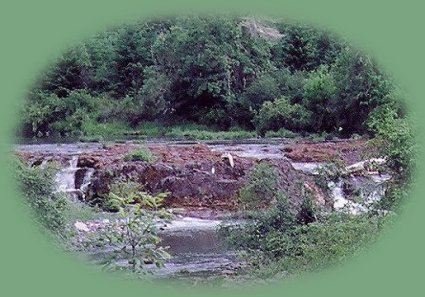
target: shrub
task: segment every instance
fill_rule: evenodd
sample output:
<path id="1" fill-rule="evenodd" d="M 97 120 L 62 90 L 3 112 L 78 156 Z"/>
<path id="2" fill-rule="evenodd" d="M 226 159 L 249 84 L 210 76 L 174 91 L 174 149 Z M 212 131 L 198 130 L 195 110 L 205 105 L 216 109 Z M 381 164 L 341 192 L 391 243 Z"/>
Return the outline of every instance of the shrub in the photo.
<path id="1" fill-rule="evenodd" d="M 117 208 L 120 218 L 105 226 L 106 227 L 98 232 L 88 234 L 83 241 L 84 245 L 90 247 L 105 247 L 113 250 L 112 256 L 108 258 L 104 261 L 105 267 L 114 270 L 126 270 L 130 269 L 131 273 L 144 274 L 150 271 L 146 270 L 146 264 L 153 264 L 158 267 L 162 267 L 165 261 L 171 257 L 166 251 L 166 248 L 159 246 L 161 240 L 158 235 L 158 224 L 168 222 L 171 218 L 171 213 L 160 207 L 163 201 L 168 194 L 162 193 L 153 196 L 145 192 L 138 191 L 137 187 L 134 183 L 122 182 L 117 182 L 112 188 L 109 198 Z M 124 267 L 117 262 L 122 259 L 126 260 L 128 265 Z"/>
<path id="2" fill-rule="evenodd" d="M 395 210 L 401 206 L 401 202 L 405 200 L 410 192 L 408 188 L 410 184 L 415 165 L 416 149 L 415 140 L 413 131 L 408 120 L 399 115 L 399 106 L 395 103 L 389 103 L 376 108 L 370 115 L 367 124 L 370 130 L 376 136 L 372 141 L 379 150 L 382 155 L 386 157 L 387 161 L 386 165 L 389 167 L 392 172 L 393 177 L 389 182 L 388 187 L 384 196 L 379 203 L 384 209 Z"/>
<path id="3" fill-rule="evenodd" d="M 19 185 L 26 202 L 34 212 L 37 221 L 41 223 L 45 227 L 57 233 L 59 233 L 63 228 L 65 224 L 65 220 L 64 213 L 67 207 L 67 204 L 65 198 L 59 194 L 54 193 L 55 187 L 54 182 L 57 169 L 55 166 L 47 166 L 46 168 L 32 167 L 20 161 L 15 161 L 15 172 L 17 179 Z"/>
<path id="4" fill-rule="evenodd" d="M 265 137 L 268 138 L 280 137 L 283 138 L 295 138 L 300 135 L 292 131 L 288 130 L 284 128 L 282 128 L 277 131 L 268 131 L 265 133 Z"/>
<path id="5" fill-rule="evenodd" d="M 241 189 L 239 194 L 240 200 L 246 207 L 251 208 L 259 208 L 268 204 L 276 198 L 276 194 L 278 189 L 277 180 L 278 176 L 275 168 L 268 164 L 264 163 L 259 163 L 261 164 L 256 165 L 248 177 L 246 185 Z"/>
<path id="6" fill-rule="evenodd" d="M 271 130 L 276 131 L 282 128 L 295 131 L 308 128 L 311 115 L 311 113 L 302 106 L 298 104 L 291 104 L 286 97 L 282 97 L 272 102 L 268 101 L 263 104 L 260 109 L 255 115 L 253 121 L 257 131 L 260 135 L 264 135 L 267 130 Z"/>
<path id="7" fill-rule="evenodd" d="M 310 199 L 306 199 L 298 212 L 288 204 L 287 199 L 280 194 L 277 203 L 270 209 L 258 212 L 254 221 L 243 226 L 223 227 L 221 231 L 229 244 L 238 249 L 246 252 L 247 258 L 251 264 L 250 273 L 262 278 L 268 278 L 287 273 L 294 274 L 307 271 L 315 271 L 336 264 L 341 264 L 355 255 L 367 245 L 376 239 L 381 229 L 391 217 L 375 214 L 353 215 L 341 213 L 316 214 Z"/>
<path id="8" fill-rule="evenodd" d="M 278 260 L 276 265 L 282 270 L 294 273 L 306 271 L 315 271 L 319 269 L 327 268 L 329 265 L 342 264 L 354 256 L 366 246 L 376 239 L 386 219 L 385 217 L 353 216 L 335 213 L 324 217 L 320 220 L 310 224 L 297 226 L 293 231 L 290 237 L 290 248 L 285 250 L 288 252 Z M 277 238 L 283 237 L 287 237 L 287 234 L 276 234 Z"/>
<path id="9" fill-rule="evenodd" d="M 414 167 L 415 148 L 413 132 L 411 127 L 406 119 L 399 116 L 397 112 L 397 107 L 391 104 L 387 104 L 377 108 L 371 113 L 367 123 L 370 130 L 377 138 L 375 141 L 381 151 L 388 159 L 388 164 L 392 170 L 396 173 L 403 179 L 408 179 Z"/>
<path id="10" fill-rule="evenodd" d="M 103 202 L 103 208 L 111 211 L 118 212 L 120 207 L 119 201 L 115 197 L 117 196 L 122 197 L 124 196 L 130 198 L 130 197 L 134 200 L 138 196 L 142 189 L 141 185 L 135 182 L 128 181 L 124 182 L 120 181 L 115 181 L 117 182 L 112 183 L 110 187 L 110 192 Z"/>
<path id="11" fill-rule="evenodd" d="M 154 162 L 156 159 L 149 149 L 145 148 L 141 148 L 128 154 L 124 157 L 124 160 L 127 161 L 144 161 L 150 163 Z"/>

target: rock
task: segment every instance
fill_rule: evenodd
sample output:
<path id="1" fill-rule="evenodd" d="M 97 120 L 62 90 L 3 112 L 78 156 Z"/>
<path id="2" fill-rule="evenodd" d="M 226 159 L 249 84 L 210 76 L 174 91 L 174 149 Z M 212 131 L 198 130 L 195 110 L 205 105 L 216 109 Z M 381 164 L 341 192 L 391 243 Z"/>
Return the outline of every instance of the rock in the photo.
<path id="1" fill-rule="evenodd" d="M 358 162 L 346 167 L 345 170 L 346 174 L 351 174 L 355 173 L 364 172 L 371 175 L 376 173 L 376 171 L 370 171 L 372 170 L 377 166 L 382 165 L 386 163 L 386 159 L 384 158 L 370 158 L 372 159 L 365 160 Z"/>
<path id="2" fill-rule="evenodd" d="M 236 273 L 236 271 L 234 270 L 228 269 L 224 269 L 226 270 L 222 270 L 221 273 L 222 274 L 228 276 L 237 274 Z"/>
<path id="3" fill-rule="evenodd" d="M 221 153 L 213 151 L 206 144 L 187 145 L 155 144 L 147 146 L 156 159 L 152 164 L 142 161 L 124 161 L 124 155 L 140 146 L 128 143 L 105 146 L 95 151 L 82 153 L 78 156 L 77 167 L 83 167 L 83 169 L 77 170 L 75 182 L 77 188 L 82 184 L 87 170 L 94 171 L 91 177 L 90 183 L 86 183 L 84 200 L 93 204 L 101 203 L 109 194 L 112 183 L 119 181 L 133 181 L 143 186 L 144 190 L 152 194 L 166 192 L 170 193 L 165 202 L 165 206 L 176 207 L 195 207 L 208 208 L 212 210 L 235 210 L 238 206 L 238 197 L 240 189 L 246 185 L 248 176 L 259 161 L 253 158 Z M 290 161 L 285 158 L 263 160 L 276 168 L 279 177 L 278 184 L 279 190 L 286 194 L 294 206 L 299 206 L 304 198 L 299 182 L 307 185 L 314 194 L 316 202 L 320 205 L 326 205 L 326 196 L 315 183 L 314 177 L 309 174 L 295 170 Z M 34 161 L 41 159 L 53 159 L 54 155 L 33 155 L 26 157 Z M 299 153 L 299 148 L 311 152 L 311 147 L 301 145 L 297 148 L 285 149 L 289 153 Z M 69 167 L 69 157 L 61 160 Z"/>
<path id="4" fill-rule="evenodd" d="M 111 183 L 115 180 L 130 180 L 144 185 L 145 190 L 153 194 L 164 192 L 171 193 L 164 203 L 168 206 L 177 207 L 207 207 L 213 209 L 233 209 L 237 207 L 239 190 L 246 184 L 247 176 L 258 161 L 251 158 L 243 158 L 227 154 L 223 157 L 229 160 L 229 163 L 222 161 L 222 155 L 211 151 L 206 145 L 197 145 L 189 146 L 157 145 L 149 147 L 158 159 L 153 165 L 140 161 L 125 162 L 121 159 L 119 160 L 112 156 L 106 156 L 105 159 L 115 159 L 114 163 L 101 160 L 97 161 L 105 165 L 95 172 L 90 187 L 92 194 L 90 199 L 106 197 L 109 192 Z M 308 179 L 310 184 L 314 183 L 310 177 L 293 169 L 289 161 L 281 159 L 271 162 L 279 171 L 281 180 L 278 186 L 294 200 L 300 200 L 302 195 L 298 186 L 292 181 Z"/>
<path id="5" fill-rule="evenodd" d="M 310 184 L 307 182 L 304 183 L 305 188 L 311 192 L 313 194 L 316 204 L 320 206 L 324 206 L 326 205 L 326 201 L 325 196 L 318 186 L 314 184 Z"/>
<path id="6" fill-rule="evenodd" d="M 348 181 L 350 180 L 344 180 L 342 184 L 342 188 L 343 192 L 346 197 L 355 196 L 356 196 L 360 195 L 360 191 L 353 182 Z"/>
<path id="7" fill-rule="evenodd" d="M 288 145 L 284 149 L 284 155 L 294 161 L 299 162 L 326 162 L 334 160 L 339 160 L 347 164 L 351 164 L 360 161 L 360 157 L 366 149 L 367 140 L 342 140 L 342 141 L 310 143 L 297 143 Z"/>
<path id="8" fill-rule="evenodd" d="M 280 33 L 277 29 L 266 25 L 261 23 L 261 22 L 254 19 L 248 18 L 244 20 L 244 21 L 241 25 L 242 29 L 248 34 L 253 37 L 266 39 L 267 40 L 272 41 L 276 41 L 284 37 L 284 34 Z"/>
<path id="9" fill-rule="evenodd" d="M 87 169 L 85 168 L 80 168 L 82 169 L 78 169 L 75 173 L 75 184 L 74 188 L 76 189 L 80 189 L 84 182 L 84 179 L 86 175 L 87 171 Z"/>
<path id="10" fill-rule="evenodd" d="M 89 232 L 90 230 L 86 224 L 82 222 L 78 221 L 77 220 L 74 224 L 74 226 L 78 231 Z"/>
<path id="11" fill-rule="evenodd" d="M 231 167 L 233 168 L 234 166 L 234 160 L 231 154 L 229 153 L 225 153 L 227 154 L 224 154 L 220 157 L 225 158 L 227 158 Z"/>

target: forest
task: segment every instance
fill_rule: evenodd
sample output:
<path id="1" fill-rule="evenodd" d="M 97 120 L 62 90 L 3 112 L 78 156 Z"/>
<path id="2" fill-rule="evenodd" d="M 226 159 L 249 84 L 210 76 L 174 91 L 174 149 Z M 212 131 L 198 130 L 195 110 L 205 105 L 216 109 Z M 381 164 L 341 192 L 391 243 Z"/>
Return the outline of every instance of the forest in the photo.
<path id="1" fill-rule="evenodd" d="M 46 70 L 28 96 L 23 115 L 20 135 L 27 137 L 107 135 L 134 131 L 151 136 L 165 136 L 176 126 L 181 130 L 240 131 L 256 131 L 242 135 L 281 135 L 324 133 L 346 137 L 355 134 L 375 133 L 367 124 L 372 114 L 383 113 L 388 106 L 399 118 L 405 113 L 398 97 L 399 93 L 390 77 L 378 69 L 372 58 L 364 54 L 333 34 L 304 25 L 250 18 L 210 17 L 181 17 L 164 20 L 155 20 L 117 27 L 86 40 L 71 48 Z"/>

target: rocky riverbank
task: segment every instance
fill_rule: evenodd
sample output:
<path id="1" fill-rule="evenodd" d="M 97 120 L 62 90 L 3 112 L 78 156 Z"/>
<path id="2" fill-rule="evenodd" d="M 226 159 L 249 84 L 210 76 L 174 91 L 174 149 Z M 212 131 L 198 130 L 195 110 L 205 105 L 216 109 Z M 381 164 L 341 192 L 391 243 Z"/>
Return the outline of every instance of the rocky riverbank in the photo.
<path id="1" fill-rule="evenodd" d="M 135 143 L 88 144 L 72 147 L 66 145 L 54 147 L 44 147 L 42 151 L 32 150 L 18 150 L 18 156 L 35 166 L 42 166 L 50 162 L 56 162 L 63 166 L 74 166 L 74 187 L 79 198 L 86 202 L 101 201 L 107 197 L 112 183 L 117 180 L 133 181 L 143 186 L 146 191 L 152 194 L 163 192 L 170 193 L 164 204 L 168 207 L 184 208 L 188 213 L 209 213 L 213 216 L 222 211 L 236 211 L 238 207 L 238 192 L 247 182 L 248 175 L 258 163 L 265 162 L 273 166 L 279 174 L 278 183 L 280 190 L 287 194 L 293 206 L 299 206 L 302 201 L 305 189 L 311 192 L 317 204 L 326 208 L 331 208 L 333 201 L 317 182 L 317 178 L 313 172 L 318 165 L 336 159 L 341 161 L 350 168 L 362 158 L 368 148 L 366 140 L 346 140 L 344 141 L 313 143 L 309 142 L 260 144 L 204 144 L 164 143 L 147 143 L 142 145 Z M 124 156 L 144 146 L 154 155 L 155 161 L 151 162 L 127 160 Z"/>
<path id="2" fill-rule="evenodd" d="M 249 183 L 250 173 L 261 163 L 267 163 L 276 170 L 278 189 L 286 194 L 291 204 L 296 208 L 300 206 L 309 190 L 317 207 L 327 211 L 345 209 L 354 214 L 367 211 L 367 205 L 379 200 L 386 190 L 382 185 L 389 177 L 376 172 L 374 165 L 385 163 L 385 158 L 360 161 L 369 150 L 365 140 L 325 142 L 321 143 L 278 141 L 274 140 L 266 143 L 251 142 L 233 143 L 198 143 L 152 142 L 141 144 L 133 142 L 100 144 L 94 143 L 51 144 L 18 146 L 16 155 L 33 166 L 46 166 L 53 162 L 60 167 L 56 177 L 57 192 L 68 192 L 70 203 L 77 211 L 68 224 L 73 248 L 95 262 L 103 261 L 111 256 L 111 250 L 85 247 L 83 243 L 87 237 L 94 236 L 122 219 L 115 213 L 107 212 L 88 206 L 97 204 L 107 210 L 103 204 L 108 198 L 111 187 L 116 181 L 132 181 L 142 186 L 144 191 L 154 194 L 168 192 L 164 206 L 174 214 L 172 221 L 160 227 L 161 244 L 169 249 L 171 256 L 163 268 L 147 267 L 157 277 L 184 277 L 227 276 L 235 274 L 247 264 L 237 257 L 237 251 L 228 249 L 217 229 L 224 224 L 241 224 L 249 217 L 239 201 L 239 191 Z M 339 175 L 335 181 L 324 179 L 323 170 L 333 160 L 339 160 Z M 142 161 L 127 157 L 142 149 L 152 155 L 150 160 Z M 117 260 L 116 265 L 128 265 L 126 261 Z"/>

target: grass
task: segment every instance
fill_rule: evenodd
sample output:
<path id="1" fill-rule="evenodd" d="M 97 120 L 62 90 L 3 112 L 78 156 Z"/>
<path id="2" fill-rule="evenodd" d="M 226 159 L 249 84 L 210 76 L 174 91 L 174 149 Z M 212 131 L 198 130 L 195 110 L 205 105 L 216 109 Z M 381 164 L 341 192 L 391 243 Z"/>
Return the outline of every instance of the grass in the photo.
<path id="1" fill-rule="evenodd" d="M 114 121 L 105 123 L 100 123 L 93 120 L 85 121 L 82 127 L 82 131 L 85 136 L 95 137 L 109 137 L 112 135 L 123 135 L 127 132 L 132 130 L 126 123 L 118 121 Z"/>
<path id="2" fill-rule="evenodd" d="M 105 140 L 124 138 L 164 138 L 182 140 L 230 140 L 255 138 L 259 135 L 254 131 L 244 130 L 238 127 L 234 127 L 226 131 L 221 131 L 215 130 L 204 125 L 200 125 L 195 123 L 189 123 L 173 125 L 164 125 L 157 122 L 145 122 L 137 127 L 131 127 L 124 122 L 115 121 L 104 123 L 100 123 L 90 119 L 84 122 L 82 129 L 84 135 L 78 139 L 83 142 L 101 142 Z M 283 128 L 277 131 L 268 131 L 264 134 L 266 138 L 301 138 L 299 134 Z M 334 136 L 324 132 L 319 134 L 314 133 L 308 134 L 305 139 L 316 142 L 330 140 Z"/>
<path id="3" fill-rule="evenodd" d="M 192 140 L 226 140 L 237 139 L 252 138 L 256 137 L 256 133 L 251 131 L 220 131 L 198 130 L 199 129 L 193 130 L 186 130 L 180 127 L 174 127 L 170 129 L 172 130 L 166 132 L 165 136 L 171 138 L 182 138 Z"/>
<path id="4" fill-rule="evenodd" d="M 240 129 L 235 129 L 227 131 L 216 131 L 206 126 L 193 123 L 189 123 L 170 126 L 165 126 L 159 123 L 153 122 L 146 122 L 135 128 L 130 127 L 126 123 L 120 122 L 98 123 L 91 120 L 85 122 L 82 128 L 83 135 L 80 139 L 80 141 L 87 142 L 98 142 L 115 137 L 157 138 L 164 138 L 190 140 L 229 140 L 236 139 L 253 138 L 257 136 L 254 131 L 248 131 Z"/>
<path id="5" fill-rule="evenodd" d="M 156 159 L 155 157 L 148 148 L 145 148 L 143 147 L 141 148 L 129 153 L 125 156 L 124 157 L 124 161 L 144 161 L 150 163 L 154 162 Z"/>
<path id="6" fill-rule="evenodd" d="M 295 138 L 300 136 L 301 135 L 286 129 L 282 128 L 277 131 L 268 131 L 265 133 L 265 137 L 268 138 Z"/>
<path id="7" fill-rule="evenodd" d="M 68 203 L 65 210 L 64 215 L 66 223 L 70 224 L 78 220 L 81 221 L 86 221 L 104 219 L 112 219 L 115 214 L 111 213 L 104 212 L 99 209 L 95 207 L 92 207 L 86 204 L 82 203 Z"/>
<path id="8" fill-rule="evenodd" d="M 157 123 L 149 122 L 141 125 L 138 129 L 138 133 L 133 133 L 135 134 L 148 137 L 162 137 L 174 139 L 197 140 L 224 140 L 248 138 L 252 138 L 256 136 L 256 133 L 252 131 L 239 130 L 227 131 L 215 131 L 205 126 L 192 123 L 182 124 L 171 126 L 164 126 Z"/>

